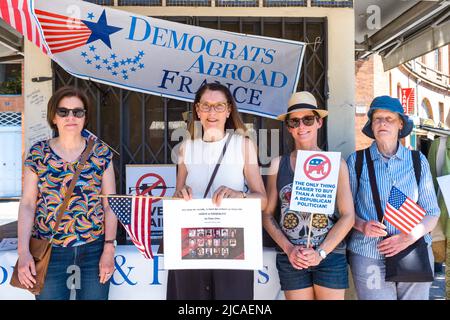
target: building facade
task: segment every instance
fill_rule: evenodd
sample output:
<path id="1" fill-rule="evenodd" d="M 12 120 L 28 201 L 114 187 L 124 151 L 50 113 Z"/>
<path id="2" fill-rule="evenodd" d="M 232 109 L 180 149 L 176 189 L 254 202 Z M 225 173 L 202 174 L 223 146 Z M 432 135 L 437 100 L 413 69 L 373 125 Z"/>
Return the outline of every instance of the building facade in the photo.
<path id="1" fill-rule="evenodd" d="M 415 120 L 415 128 L 411 136 L 405 139 L 405 144 L 420 149 L 426 153 L 430 140 L 434 139 L 434 132 L 425 129 L 430 128 L 450 130 L 450 84 L 449 77 L 450 69 L 449 56 L 450 46 L 447 45 L 385 72 L 380 57 L 375 55 L 366 60 L 359 60 L 355 62 L 356 90 L 355 127 L 356 149 L 366 148 L 372 141 L 360 132 L 367 120 L 366 113 L 373 98 L 382 95 L 389 95 L 397 98 L 406 104 L 406 112 Z"/>
<path id="2" fill-rule="evenodd" d="M 353 129 L 354 113 L 354 14 L 352 1 L 258 1 L 90 1 L 98 4 L 112 6 L 116 9 L 192 25 L 230 31 L 306 42 L 307 46 L 297 90 L 308 90 L 315 95 L 320 107 L 329 110 L 329 116 L 320 134 L 320 143 L 323 149 L 341 151 L 344 157 L 354 150 L 354 133 Z M 125 164 L 172 164 L 171 150 L 180 141 L 172 139 L 171 135 L 176 128 L 185 125 L 181 114 L 192 109 L 191 103 L 133 92 L 78 79 L 68 74 L 31 44 L 25 42 L 24 76 L 25 116 L 25 142 L 27 150 L 30 140 L 49 134 L 43 117 L 48 99 L 55 90 L 63 85 L 75 85 L 86 90 L 94 104 L 89 129 L 114 148 L 121 156 L 115 156 L 119 193 L 125 193 Z M 290 149 L 286 133 L 281 122 L 244 113 L 243 118 L 248 127 L 254 130 L 259 147 L 262 166 L 268 166 L 271 158 Z"/>

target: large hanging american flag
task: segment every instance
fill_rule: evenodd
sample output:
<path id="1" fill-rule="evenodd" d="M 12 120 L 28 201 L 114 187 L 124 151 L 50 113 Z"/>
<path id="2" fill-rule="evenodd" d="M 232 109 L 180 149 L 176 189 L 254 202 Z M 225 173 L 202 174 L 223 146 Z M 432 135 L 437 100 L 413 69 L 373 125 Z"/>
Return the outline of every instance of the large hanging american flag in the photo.
<path id="1" fill-rule="evenodd" d="M 426 213 L 425 210 L 395 187 L 392 187 L 388 200 L 386 207 L 385 212 L 384 218 L 395 227 L 404 233 L 409 234 L 414 227 L 421 222 Z"/>
<path id="2" fill-rule="evenodd" d="M 124 227 L 134 244 L 147 259 L 152 259 L 153 255 L 151 245 L 151 222 L 152 198 L 141 196 L 132 196 L 128 197 L 118 196 L 109 196 L 108 199 L 109 204 L 112 210 L 118 218 L 118 219 Z"/>

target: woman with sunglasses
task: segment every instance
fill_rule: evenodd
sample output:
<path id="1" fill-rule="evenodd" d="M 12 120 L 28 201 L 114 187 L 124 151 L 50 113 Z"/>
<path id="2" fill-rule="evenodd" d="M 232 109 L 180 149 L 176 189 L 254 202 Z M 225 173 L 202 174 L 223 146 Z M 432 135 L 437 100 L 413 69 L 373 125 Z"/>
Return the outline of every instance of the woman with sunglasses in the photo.
<path id="1" fill-rule="evenodd" d="M 77 300 L 107 300 L 109 289 L 109 280 L 114 270 L 114 257 L 117 220 L 106 199 L 100 200 L 98 194 L 115 194 L 115 181 L 111 151 L 103 142 L 95 141 L 80 174 L 58 228 L 54 230 L 57 215 L 66 195 L 67 190 L 74 176 L 81 156 L 88 145 L 88 140 L 81 135 L 88 122 L 89 102 L 86 95 L 75 87 L 62 87 L 53 94 L 48 103 L 47 118 L 49 125 L 57 132 L 57 137 L 52 139 L 35 143 L 31 148 L 25 161 L 24 188 L 19 208 L 18 227 L 18 273 L 19 281 L 28 288 L 35 285 L 35 264 L 29 249 L 30 236 L 40 239 L 50 239 L 53 235 L 51 256 L 44 286 L 39 295 L 35 296 L 37 300 L 69 300 L 72 283 L 68 277 L 73 277 Z"/>
<path id="2" fill-rule="evenodd" d="M 311 214 L 289 209 L 297 155 L 297 150 L 321 151 L 317 144 L 318 129 L 323 125 L 323 118 L 327 115 L 327 111 L 318 109 L 314 96 L 308 92 L 299 92 L 294 94 L 289 101 L 287 113 L 280 115 L 278 119 L 284 121 L 294 141 L 295 149 L 290 153 L 272 160 L 267 183 L 268 204 L 263 213 L 263 224 L 267 231 L 275 241 L 281 251 L 277 254 L 276 261 L 281 286 L 287 300 L 307 300 L 344 299 L 345 291 L 348 286 L 347 264 L 344 238 L 351 229 L 353 225 L 355 217 L 346 162 L 341 158 L 338 182 L 337 195 L 337 211 L 331 216 L 319 214 L 315 214 L 312 223 L 312 227 L 309 231 Z M 310 248 L 307 247 L 308 237 L 311 233 Z M 280 212 L 276 212 L 279 204 Z"/>
<path id="3" fill-rule="evenodd" d="M 246 137 L 246 128 L 239 115 L 236 104 L 230 91 L 226 86 L 215 83 L 209 83 L 204 85 L 197 91 L 194 102 L 193 119 L 190 123 L 189 130 L 191 138 L 182 143 L 178 157 L 178 167 L 175 197 L 182 198 L 187 201 L 194 198 L 203 198 L 216 165 L 226 142 L 227 147 L 219 168 L 205 198 L 212 198 L 213 203 L 219 206 L 223 198 L 254 198 L 261 199 L 261 208 L 266 206 L 266 194 L 257 159 L 256 149 L 252 142 Z M 167 300 L 253 300 L 253 292 L 254 274 L 253 270 L 170 270 L 168 275 Z M 230 250 L 228 229 L 222 229 L 221 256 L 226 256 Z M 244 186 L 248 185 L 248 192 Z"/>

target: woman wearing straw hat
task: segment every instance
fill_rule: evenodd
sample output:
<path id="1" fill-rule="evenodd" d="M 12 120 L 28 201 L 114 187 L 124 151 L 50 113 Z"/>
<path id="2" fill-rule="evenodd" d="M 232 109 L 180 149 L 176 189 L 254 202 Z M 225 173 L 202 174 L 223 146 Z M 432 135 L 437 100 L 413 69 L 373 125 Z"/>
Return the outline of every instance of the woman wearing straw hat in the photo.
<path id="1" fill-rule="evenodd" d="M 268 204 L 263 215 L 264 227 L 278 245 L 282 251 L 277 254 L 276 262 L 282 291 L 284 290 L 286 299 L 300 299 L 304 300 L 323 299 L 344 299 L 345 291 L 348 286 L 348 273 L 344 238 L 351 229 L 354 222 L 354 208 L 350 190 L 348 170 L 345 161 L 341 160 L 338 182 L 337 199 L 337 207 L 339 211 L 330 216 L 316 214 L 309 229 L 311 213 L 296 212 L 289 208 L 297 154 L 297 150 L 312 150 L 321 151 L 317 144 L 318 129 L 323 125 L 323 117 L 327 116 L 327 111 L 318 109 L 316 100 L 310 92 L 298 92 L 293 94 L 288 103 L 287 113 L 280 115 L 278 119 L 284 121 L 290 133 L 294 140 L 295 148 L 291 153 L 273 159 L 267 181 Z M 307 246 L 308 237 L 312 244 L 311 248 Z M 278 202 L 280 206 L 280 212 L 276 212 Z"/>
<path id="2" fill-rule="evenodd" d="M 405 114 L 399 100 L 388 96 L 379 96 L 372 101 L 368 114 L 368 120 L 362 130 L 364 134 L 375 140 L 369 148 L 359 153 L 358 160 L 356 151 L 347 160 L 350 176 L 352 194 L 355 200 L 356 222 L 348 242 L 349 260 L 357 294 L 359 299 L 368 300 L 382 299 L 387 300 L 428 300 L 431 282 L 397 282 L 385 280 L 386 274 L 385 258 L 395 256 L 423 237 L 427 244 L 431 247 L 431 238 L 429 234 L 436 224 L 440 213 L 433 186 L 429 165 L 424 155 L 419 153 L 414 154 L 400 143 L 399 139 L 406 137 L 411 133 L 413 126 L 412 120 Z M 401 233 L 391 222 L 399 226 L 397 218 L 386 217 L 384 209 L 391 196 L 391 190 L 393 186 L 425 210 L 424 219 L 414 227 L 409 233 L 405 229 Z M 429 246 L 427 259 L 433 266 L 433 256 Z M 413 223 L 406 217 L 407 224 Z M 423 265 L 427 266 L 427 261 Z"/>

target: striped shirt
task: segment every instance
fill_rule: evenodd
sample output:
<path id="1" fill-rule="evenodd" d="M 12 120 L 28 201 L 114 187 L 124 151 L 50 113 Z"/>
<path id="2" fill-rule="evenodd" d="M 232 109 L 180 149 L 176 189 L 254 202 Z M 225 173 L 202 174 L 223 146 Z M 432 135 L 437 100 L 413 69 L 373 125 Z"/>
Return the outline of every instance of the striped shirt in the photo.
<path id="1" fill-rule="evenodd" d="M 399 143 L 397 153 L 388 160 L 384 161 L 379 151 L 375 142 L 370 147 L 370 151 L 374 166 L 381 203 L 381 207 L 385 209 L 392 185 L 395 186 L 407 196 L 420 205 L 426 212 L 426 216 L 440 216 L 440 210 L 438 206 L 429 165 L 427 160 L 423 154 L 420 154 L 421 166 L 421 176 L 419 186 L 417 186 L 414 170 L 411 151 Z M 376 209 L 373 200 L 367 166 L 365 158 L 364 158 L 358 194 L 356 194 L 357 190 L 357 180 L 355 168 L 356 152 L 348 157 L 347 162 L 349 170 L 352 195 L 355 200 L 355 209 L 357 217 L 365 221 L 375 220 L 378 221 Z M 377 245 L 383 239 L 380 237 L 367 237 L 356 229 L 352 229 L 348 243 L 348 250 L 362 256 L 375 259 L 384 259 L 383 255 L 378 252 Z M 390 235 L 400 234 L 399 230 L 385 220 L 386 232 Z M 426 234 L 425 239 L 429 246 L 431 244 L 431 238 L 430 234 Z"/>

